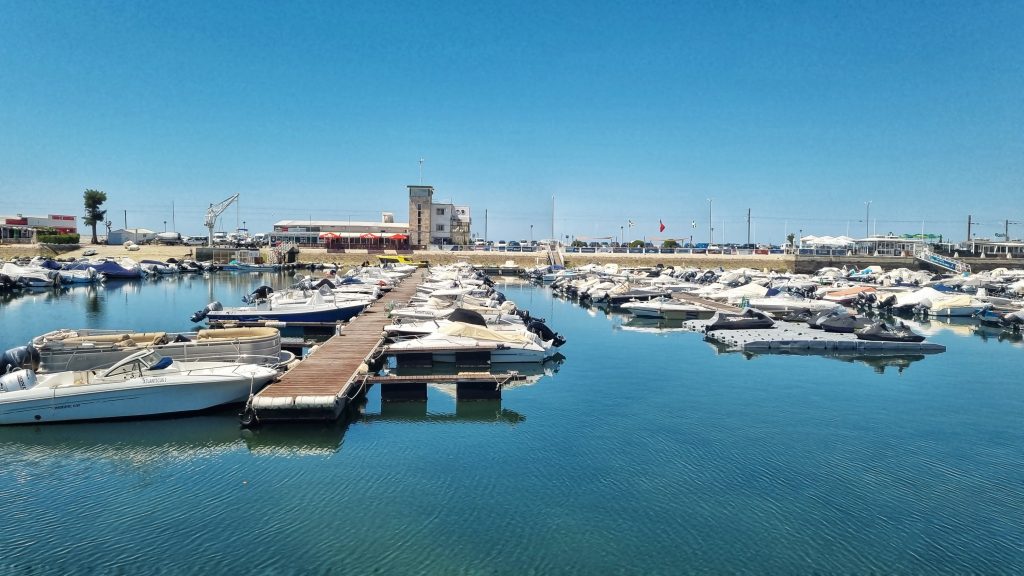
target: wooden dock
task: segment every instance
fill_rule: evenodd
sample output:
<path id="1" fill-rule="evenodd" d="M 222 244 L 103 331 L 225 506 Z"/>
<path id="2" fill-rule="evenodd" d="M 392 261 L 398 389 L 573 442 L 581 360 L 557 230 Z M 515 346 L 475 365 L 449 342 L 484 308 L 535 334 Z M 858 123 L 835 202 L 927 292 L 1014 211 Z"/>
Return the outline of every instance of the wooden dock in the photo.
<path id="1" fill-rule="evenodd" d="M 340 331 L 278 380 L 265 388 L 254 397 L 250 409 L 243 417 L 243 424 L 253 415 L 257 421 L 274 420 L 333 420 L 339 417 L 349 401 L 360 394 L 367 376 L 366 365 L 379 353 L 384 340 L 383 326 L 389 322 L 386 317 L 389 307 L 406 304 L 415 293 L 424 273 L 419 269 L 385 296 L 372 304 L 359 315 L 342 325 Z"/>

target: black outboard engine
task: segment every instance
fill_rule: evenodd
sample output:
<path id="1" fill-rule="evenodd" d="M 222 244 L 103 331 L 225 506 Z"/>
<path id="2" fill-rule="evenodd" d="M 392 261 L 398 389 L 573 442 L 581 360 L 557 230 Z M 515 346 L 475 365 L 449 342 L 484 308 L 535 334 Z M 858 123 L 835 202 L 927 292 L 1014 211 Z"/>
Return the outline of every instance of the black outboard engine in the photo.
<path id="1" fill-rule="evenodd" d="M 522 309 L 516 309 L 515 314 L 519 316 L 523 320 L 524 325 L 528 325 L 532 321 L 538 321 L 542 323 L 545 321 L 543 318 L 536 318 L 531 316 L 528 310 Z"/>
<path id="2" fill-rule="evenodd" d="M 553 340 L 552 345 L 555 347 L 560 347 L 566 342 L 565 338 L 552 330 L 542 321 L 534 319 L 528 322 L 526 325 L 527 330 L 537 335 L 544 341 Z"/>
<path id="3" fill-rule="evenodd" d="M 260 300 L 264 300 L 268 298 L 270 294 L 274 291 L 270 286 L 264 285 L 257 288 L 247 296 L 243 296 L 242 301 L 249 304 L 255 303 Z"/>
<path id="4" fill-rule="evenodd" d="M 196 312 L 192 315 L 191 320 L 194 323 L 198 323 L 205 319 L 210 312 L 223 310 L 223 307 L 219 301 L 212 302 L 202 309 Z"/>

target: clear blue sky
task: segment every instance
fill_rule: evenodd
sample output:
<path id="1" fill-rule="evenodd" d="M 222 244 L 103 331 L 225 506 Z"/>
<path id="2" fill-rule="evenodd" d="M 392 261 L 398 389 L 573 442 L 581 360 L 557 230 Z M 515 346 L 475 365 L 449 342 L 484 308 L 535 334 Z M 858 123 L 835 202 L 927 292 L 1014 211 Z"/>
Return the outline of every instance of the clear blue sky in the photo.
<path id="1" fill-rule="evenodd" d="M 631 236 L 707 238 L 710 197 L 717 241 L 746 241 L 746 209 L 752 210 L 756 241 L 782 242 L 785 232 L 863 236 L 866 200 L 877 232 L 933 232 L 964 239 L 968 213 L 981 223 L 976 231 L 990 237 L 1012 219 L 1011 236 L 1024 236 L 1024 2 L 405 2 L 48 2 L 0 0 L 0 213 L 82 213 L 82 190 L 104 189 L 112 221 L 161 230 L 174 204 L 178 231 L 199 234 L 206 205 L 240 192 L 237 218 L 259 232 L 281 218 L 376 219 L 381 209 L 407 220 L 406 185 L 418 183 L 419 158 L 425 158 L 423 178 L 443 198 L 472 206 L 475 232 L 482 234 L 485 208 L 491 239 L 550 236 L 552 195 L 556 198 L 555 234 L 611 237 L 631 218 L 637 225 Z M 224 228 L 234 228 L 237 210 L 231 208 Z"/>

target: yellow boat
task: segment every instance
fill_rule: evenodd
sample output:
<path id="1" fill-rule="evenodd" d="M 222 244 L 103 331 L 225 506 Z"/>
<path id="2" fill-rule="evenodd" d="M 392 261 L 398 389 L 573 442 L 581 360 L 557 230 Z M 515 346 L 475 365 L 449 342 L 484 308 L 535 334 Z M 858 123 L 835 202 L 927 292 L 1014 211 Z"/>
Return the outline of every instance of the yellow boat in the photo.
<path id="1" fill-rule="evenodd" d="M 426 268 L 430 264 L 426 261 L 416 261 L 404 255 L 378 255 L 377 257 L 381 264 L 402 264 L 414 266 L 421 268 Z"/>

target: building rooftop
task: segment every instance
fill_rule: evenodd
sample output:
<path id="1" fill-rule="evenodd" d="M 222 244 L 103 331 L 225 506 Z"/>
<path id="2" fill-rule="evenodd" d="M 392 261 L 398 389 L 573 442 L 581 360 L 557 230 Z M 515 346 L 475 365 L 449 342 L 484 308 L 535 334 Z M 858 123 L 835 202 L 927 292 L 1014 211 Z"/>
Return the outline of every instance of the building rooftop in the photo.
<path id="1" fill-rule="evenodd" d="M 408 228 L 409 224 L 399 222 L 391 223 L 372 221 L 327 220 L 314 220 L 304 219 L 302 220 L 282 220 L 274 223 L 274 227 L 308 227 L 312 226 L 329 227 L 354 226 L 376 228 L 402 230 Z"/>

